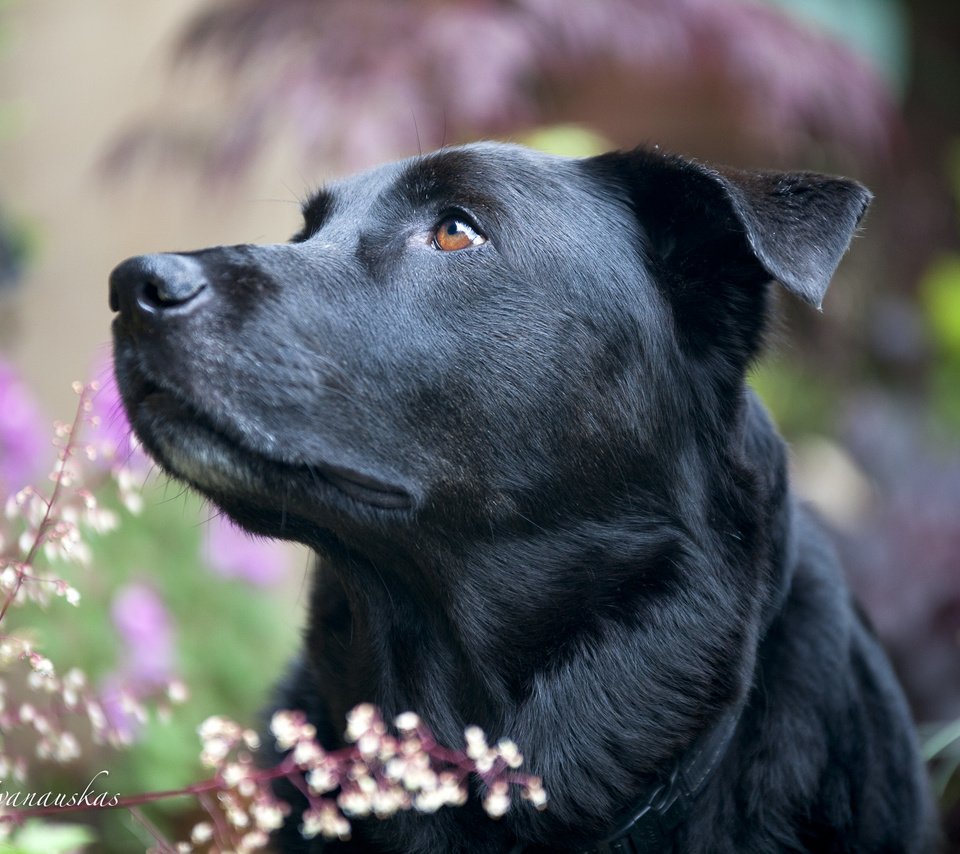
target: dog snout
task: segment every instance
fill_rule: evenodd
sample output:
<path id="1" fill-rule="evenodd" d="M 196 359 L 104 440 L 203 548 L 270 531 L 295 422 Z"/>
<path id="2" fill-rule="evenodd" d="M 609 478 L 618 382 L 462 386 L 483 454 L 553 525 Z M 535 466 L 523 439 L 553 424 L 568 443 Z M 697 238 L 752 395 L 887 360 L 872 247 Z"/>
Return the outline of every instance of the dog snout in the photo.
<path id="1" fill-rule="evenodd" d="M 118 312 L 132 320 L 154 320 L 171 313 L 181 314 L 199 305 L 201 298 L 209 290 L 209 283 L 202 264 L 195 258 L 185 255 L 165 253 L 138 256 L 126 260 L 116 267 L 110 275 L 109 304 L 112 311 Z"/>

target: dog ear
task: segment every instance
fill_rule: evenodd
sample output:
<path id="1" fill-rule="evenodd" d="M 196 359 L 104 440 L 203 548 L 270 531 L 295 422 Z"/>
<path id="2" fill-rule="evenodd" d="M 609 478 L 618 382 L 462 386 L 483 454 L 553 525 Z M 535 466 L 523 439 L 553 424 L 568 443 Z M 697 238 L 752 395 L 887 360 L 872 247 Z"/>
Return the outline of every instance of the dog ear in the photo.
<path id="1" fill-rule="evenodd" d="M 740 285 L 778 281 L 788 290 L 819 308 L 829 283 L 872 197 L 869 191 L 855 181 L 811 173 L 749 172 L 726 168 L 716 170 L 691 160 L 640 148 L 632 152 L 615 152 L 583 161 L 594 175 L 613 182 L 619 192 L 626 194 L 657 258 L 688 289 L 700 284 L 714 288 L 725 283 Z"/>

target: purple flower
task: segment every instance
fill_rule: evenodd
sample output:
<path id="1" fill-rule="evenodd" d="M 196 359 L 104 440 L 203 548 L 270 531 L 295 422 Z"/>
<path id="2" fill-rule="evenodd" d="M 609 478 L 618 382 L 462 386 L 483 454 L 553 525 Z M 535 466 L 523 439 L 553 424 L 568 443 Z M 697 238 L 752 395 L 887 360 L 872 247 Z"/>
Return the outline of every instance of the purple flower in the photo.
<path id="1" fill-rule="evenodd" d="M 281 548 L 277 542 L 252 536 L 242 531 L 224 517 L 215 517 L 206 525 L 206 534 L 203 550 L 208 565 L 218 574 L 224 577 L 241 579 L 259 587 L 265 587 L 277 582 L 284 573 L 284 562 Z"/>
<path id="2" fill-rule="evenodd" d="M 144 583 L 134 582 L 121 587 L 115 596 L 111 610 L 112 619 L 123 644 L 124 660 L 121 669 L 122 678 L 136 688 L 151 688 L 162 684 L 172 677 L 174 665 L 174 649 L 172 621 L 164 603 L 154 588 Z"/>
<path id="3" fill-rule="evenodd" d="M 110 726 L 120 737 L 128 741 L 134 740 L 143 722 L 141 699 L 163 688 L 173 678 L 175 658 L 172 620 L 161 597 L 152 586 L 138 581 L 121 586 L 114 598 L 111 610 L 112 620 L 123 646 L 123 659 L 118 669 L 103 680 L 100 687 L 101 701 Z"/>
<path id="4" fill-rule="evenodd" d="M 40 414 L 39 408 L 12 367 L 0 359 L 0 494 L 12 493 L 25 486 L 39 474 L 49 443 L 47 439 L 47 428 Z"/>
<path id="5" fill-rule="evenodd" d="M 93 398 L 91 415 L 95 420 L 90 433 L 91 439 L 99 454 L 98 458 L 108 467 L 128 469 L 140 476 L 145 476 L 152 464 L 134 437 L 122 403 L 117 385 L 111 356 L 96 369 L 95 376 L 100 385 L 100 389 Z"/>

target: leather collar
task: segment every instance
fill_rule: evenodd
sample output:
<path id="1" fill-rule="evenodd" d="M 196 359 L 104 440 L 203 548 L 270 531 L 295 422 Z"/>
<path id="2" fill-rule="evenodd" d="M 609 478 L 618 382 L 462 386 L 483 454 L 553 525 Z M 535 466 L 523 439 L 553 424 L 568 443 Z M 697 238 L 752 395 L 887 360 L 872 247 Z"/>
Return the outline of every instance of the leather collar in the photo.
<path id="1" fill-rule="evenodd" d="M 641 799 L 614 824 L 618 829 L 593 846 L 579 851 L 578 854 L 665 854 L 673 849 L 675 831 L 692 811 L 695 799 L 705 788 L 724 757 L 735 732 L 743 709 L 743 703 L 739 703 L 726 712 L 687 749 L 674 763 L 668 775 L 659 783 L 642 795 Z M 518 843 L 510 850 L 510 854 L 523 854 L 529 849 L 522 843 Z M 534 846 L 531 850 L 540 851 L 544 849 Z"/>
<path id="2" fill-rule="evenodd" d="M 580 854 L 646 854 L 650 852 L 667 852 L 672 850 L 675 831 L 692 810 L 694 801 L 703 790 L 722 761 L 740 720 L 742 705 L 738 703 L 735 708 L 724 713 L 715 724 L 699 736 L 689 749 L 676 760 L 668 776 L 645 795 L 641 801 L 618 824 L 618 830 L 593 847 L 584 850 Z"/>

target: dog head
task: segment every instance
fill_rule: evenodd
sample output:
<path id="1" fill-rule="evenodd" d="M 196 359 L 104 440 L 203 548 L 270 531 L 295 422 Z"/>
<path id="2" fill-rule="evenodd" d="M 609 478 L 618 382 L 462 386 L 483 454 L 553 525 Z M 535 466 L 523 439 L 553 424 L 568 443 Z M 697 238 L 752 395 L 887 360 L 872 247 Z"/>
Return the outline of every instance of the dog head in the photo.
<path id="1" fill-rule="evenodd" d="M 606 503 L 637 491 L 656 495 L 676 480 L 688 449 L 704 437 L 721 443 L 740 417 L 744 371 L 760 345 L 771 281 L 817 306 L 869 200 L 868 192 L 852 181 L 815 175 L 720 171 L 651 150 L 610 154 L 583 160 L 558 158 L 507 145 L 481 143 L 399 162 L 332 184 L 305 204 L 303 229 L 286 244 L 235 246 L 131 258 L 113 270 L 110 286 L 118 380 L 130 420 L 147 449 L 169 472 L 199 489 L 253 531 L 309 541 L 324 530 L 355 538 L 410 531 L 482 530 L 520 518 L 545 525 L 544 513 L 602 514 Z"/>

